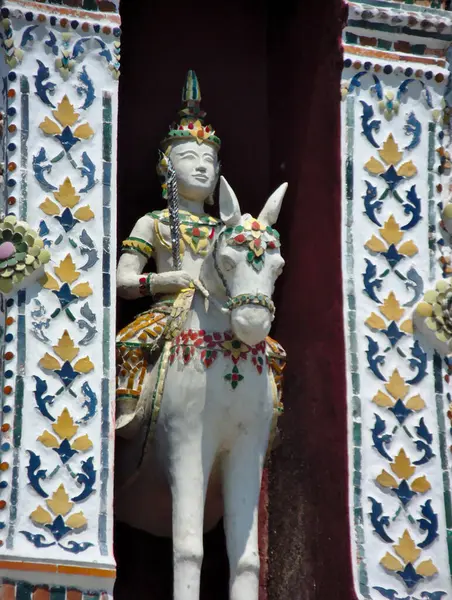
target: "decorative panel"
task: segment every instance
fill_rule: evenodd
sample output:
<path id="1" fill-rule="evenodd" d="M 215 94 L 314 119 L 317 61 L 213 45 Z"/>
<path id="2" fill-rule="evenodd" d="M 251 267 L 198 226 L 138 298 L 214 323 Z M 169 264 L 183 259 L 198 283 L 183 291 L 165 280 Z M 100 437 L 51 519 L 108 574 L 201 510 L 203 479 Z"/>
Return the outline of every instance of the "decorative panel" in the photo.
<path id="1" fill-rule="evenodd" d="M 4 107 L 4 207 L 8 216 L 0 226 L 0 246 L 10 239 L 28 247 L 27 253 L 37 255 L 43 247 L 50 252 L 51 259 L 26 288 L 5 298 L 0 478 L 0 572 L 10 577 L 20 563 L 24 571 L 49 573 L 46 583 L 66 587 L 64 572 L 71 576 L 67 586 L 86 587 L 78 579 L 93 578 L 95 593 L 67 591 L 67 598 L 100 598 L 100 590 L 110 595 L 115 572 L 112 550 L 112 511 L 115 293 L 114 295 L 116 122 L 120 50 L 119 16 L 111 14 L 86 12 L 18 0 L 4 3 L 0 22 L 5 62 L 2 91 Z M 0 288 L 4 293 L 22 267 L 14 265 L 3 270 L 0 261 Z M 12 597 L 59 597 L 55 592 L 24 595 Z M 24 220 L 36 233 L 24 231 Z"/>
<path id="2" fill-rule="evenodd" d="M 452 23 L 448 13 L 387 2 L 350 3 L 349 22 L 344 32 L 345 54 L 342 89 L 343 223 L 343 270 L 347 335 L 350 479 L 350 520 L 356 589 L 360 598 L 399 600 L 438 600 L 452 596 L 451 574 L 452 540 L 451 468 L 450 389 L 447 362 L 413 326 L 414 311 L 426 292 L 452 274 L 449 243 L 444 234 L 442 211 L 450 195 L 449 181 L 451 165 L 449 150 L 450 111 L 447 103 L 449 74 L 445 54 L 452 37 Z"/>

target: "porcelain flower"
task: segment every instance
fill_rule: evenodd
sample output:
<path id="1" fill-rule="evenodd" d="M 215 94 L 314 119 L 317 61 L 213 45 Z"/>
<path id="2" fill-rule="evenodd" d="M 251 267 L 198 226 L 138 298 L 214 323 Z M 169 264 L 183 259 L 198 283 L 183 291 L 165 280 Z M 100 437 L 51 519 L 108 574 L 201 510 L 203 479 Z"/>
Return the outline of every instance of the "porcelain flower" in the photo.
<path id="1" fill-rule="evenodd" d="M 416 316 L 421 318 L 428 329 L 433 332 L 437 340 L 445 344 L 451 352 L 452 350 L 452 282 L 447 280 L 441 280 L 437 282 L 435 289 L 427 292 L 424 296 L 423 301 L 418 304 L 416 310 Z"/>
<path id="2" fill-rule="evenodd" d="M 26 277 L 31 275 L 50 260 L 50 254 L 48 250 L 44 249 L 44 245 L 43 241 L 39 236 L 26 222 L 20 221 L 13 215 L 7 215 L 0 223 L 0 293 L 10 293 L 14 286 L 22 282 Z"/>

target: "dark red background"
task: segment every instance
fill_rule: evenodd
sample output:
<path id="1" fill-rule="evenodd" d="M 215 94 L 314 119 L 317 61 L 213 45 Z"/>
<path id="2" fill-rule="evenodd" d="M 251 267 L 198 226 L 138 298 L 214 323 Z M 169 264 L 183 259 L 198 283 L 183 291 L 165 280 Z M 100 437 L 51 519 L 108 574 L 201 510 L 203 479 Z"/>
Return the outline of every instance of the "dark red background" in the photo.
<path id="1" fill-rule="evenodd" d="M 261 591 L 261 600 L 348 600 L 353 598 L 348 525 L 345 381 L 340 234 L 340 85 L 341 67 L 340 35 L 344 15 L 341 0 L 280 0 L 269 3 L 234 0 L 219 2 L 198 1 L 194 6 L 178 0 L 163 2 L 123 2 L 122 70 L 120 88 L 118 239 L 126 237 L 137 218 L 146 212 L 162 206 L 155 169 L 157 146 L 180 106 L 180 94 L 187 69 L 195 69 L 200 80 L 204 109 L 223 142 L 221 157 L 224 174 L 236 192 L 243 210 L 256 214 L 271 191 L 284 180 L 290 183 L 279 224 L 287 266 L 276 293 L 278 315 L 273 334 L 285 347 L 289 356 L 285 387 L 286 415 L 281 419 L 282 443 L 274 452 L 270 466 L 268 500 L 269 528 L 268 577 Z M 115 599 L 171 600 L 171 540 L 161 540 L 118 524 L 116 530 L 116 557 L 119 565 Z M 202 600 L 228 599 L 227 568 L 222 527 L 206 536 Z M 143 308 L 136 302 L 119 305 L 118 322 L 120 326 Z"/>

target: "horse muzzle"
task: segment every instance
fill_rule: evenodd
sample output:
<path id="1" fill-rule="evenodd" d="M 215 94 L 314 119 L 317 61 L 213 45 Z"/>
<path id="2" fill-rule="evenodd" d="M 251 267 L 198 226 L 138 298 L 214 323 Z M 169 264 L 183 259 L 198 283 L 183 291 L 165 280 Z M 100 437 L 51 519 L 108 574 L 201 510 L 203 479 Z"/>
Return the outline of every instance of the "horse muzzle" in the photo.
<path id="1" fill-rule="evenodd" d="M 231 315 L 231 324 L 234 335 L 240 340 L 249 346 L 253 346 L 264 340 L 270 331 L 272 320 L 272 314 L 267 308 L 257 305 L 243 305 L 232 310 Z"/>

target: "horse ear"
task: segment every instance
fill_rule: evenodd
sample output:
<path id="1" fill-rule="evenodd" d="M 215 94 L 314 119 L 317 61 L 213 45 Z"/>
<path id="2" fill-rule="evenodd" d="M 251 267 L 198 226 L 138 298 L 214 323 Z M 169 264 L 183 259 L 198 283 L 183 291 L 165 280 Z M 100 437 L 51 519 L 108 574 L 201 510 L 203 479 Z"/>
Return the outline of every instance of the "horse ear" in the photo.
<path id="1" fill-rule="evenodd" d="M 220 216 L 223 223 L 228 226 L 234 226 L 239 223 L 241 216 L 241 212 L 238 200 L 234 192 L 231 187 L 222 175 L 220 178 L 220 187 L 219 200 Z"/>
<path id="2" fill-rule="evenodd" d="M 282 183 L 273 193 L 268 199 L 258 218 L 258 221 L 265 225 L 271 226 L 276 223 L 279 215 L 283 199 L 288 186 L 288 183 Z"/>

